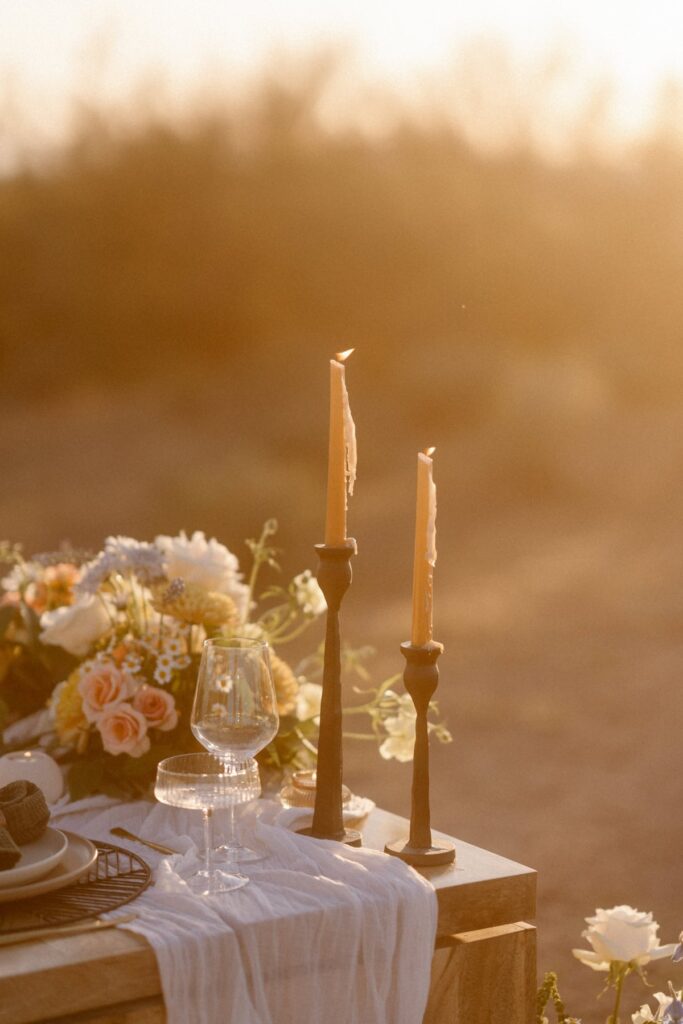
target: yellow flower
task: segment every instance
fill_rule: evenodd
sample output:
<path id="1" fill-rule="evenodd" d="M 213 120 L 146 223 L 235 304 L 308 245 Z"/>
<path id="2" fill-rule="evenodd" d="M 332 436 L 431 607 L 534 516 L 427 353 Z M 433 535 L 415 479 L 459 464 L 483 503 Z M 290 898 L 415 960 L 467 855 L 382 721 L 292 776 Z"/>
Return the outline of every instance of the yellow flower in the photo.
<path id="1" fill-rule="evenodd" d="M 283 716 L 292 714 L 296 706 L 296 700 L 299 689 L 299 684 L 292 670 L 288 664 L 271 652 L 270 661 L 279 715 Z"/>
<path id="2" fill-rule="evenodd" d="M 174 593 L 166 584 L 155 588 L 152 604 L 158 612 L 170 615 L 186 623 L 213 627 L 235 625 L 239 619 L 235 603 L 228 595 L 209 590 L 196 583 L 184 582 L 183 586 L 176 588 Z"/>
<path id="3" fill-rule="evenodd" d="M 67 746 L 75 747 L 79 753 L 84 753 L 87 745 L 89 726 L 83 711 L 82 699 L 78 689 L 81 678 L 80 670 L 76 670 L 62 683 L 55 690 L 52 697 L 51 704 L 55 722 L 55 730 L 61 743 Z"/>

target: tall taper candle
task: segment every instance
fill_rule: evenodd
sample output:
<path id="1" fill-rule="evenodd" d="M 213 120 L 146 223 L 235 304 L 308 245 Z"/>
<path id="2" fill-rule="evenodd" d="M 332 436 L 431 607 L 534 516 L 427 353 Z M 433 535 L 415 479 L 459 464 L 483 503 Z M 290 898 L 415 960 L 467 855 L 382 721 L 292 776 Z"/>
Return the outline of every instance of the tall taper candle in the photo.
<path id="1" fill-rule="evenodd" d="M 436 488 L 432 478 L 433 462 L 431 457 L 435 449 L 430 448 L 418 454 L 417 471 L 417 492 L 414 561 L 411 641 L 413 645 L 423 645 L 432 641 L 433 570 L 436 559 Z"/>
<path id="2" fill-rule="evenodd" d="M 330 363 L 330 413 L 328 479 L 325 542 L 329 546 L 343 545 L 346 540 L 346 526 L 347 494 L 353 494 L 356 472 L 356 443 L 355 426 L 351 414 L 345 380 L 345 361 L 354 350 L 350 349 L 337 355 Z"/>

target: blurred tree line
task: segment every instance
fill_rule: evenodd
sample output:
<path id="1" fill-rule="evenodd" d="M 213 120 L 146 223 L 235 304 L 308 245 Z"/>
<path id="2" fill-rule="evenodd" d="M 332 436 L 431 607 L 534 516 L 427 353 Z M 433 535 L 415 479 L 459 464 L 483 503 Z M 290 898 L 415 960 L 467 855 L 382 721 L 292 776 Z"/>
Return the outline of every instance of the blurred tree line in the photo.
<path id="1" fill-rule="evenodd" d="M 449 381 L 425 410 L 429 422 L 478 419 L 490 403 L 501 368 L 565 355 L 596 372 L 616 401 L 660 401 L 680 394 L 683 365 L 679 343 L 683 309 L 683 156 L 661 132 L 615 162 L 578 149 L 572 159 L 552 164 L 523 139 L 494 154 L 480 152 L 451 123 L 423 124 L 407 116 L 380 140 L 354 131 L 326 132 L 315 116 L 321 84 L 291 88 L 271 80 L 248 105 L 198 113 L 191 127 L 148 120 L 142 128 L 114 129 L 95 111 L 82 119 L 70 142 L 38 168 L 25 166 L 0 182 L 0 386 L 6 394 L 38 399 L 87 380 L 116 390 L 145 378 L 172 376 L 223 365 L 238 389 L 256 373 L 265 381 L 293 371 L 304 386 L 320 355 L 351 346 L 362 348 L 370 380 L 393 378 L 411 419 L 411 401 L 426 415 L 421 395 L 431 380 Z"/>

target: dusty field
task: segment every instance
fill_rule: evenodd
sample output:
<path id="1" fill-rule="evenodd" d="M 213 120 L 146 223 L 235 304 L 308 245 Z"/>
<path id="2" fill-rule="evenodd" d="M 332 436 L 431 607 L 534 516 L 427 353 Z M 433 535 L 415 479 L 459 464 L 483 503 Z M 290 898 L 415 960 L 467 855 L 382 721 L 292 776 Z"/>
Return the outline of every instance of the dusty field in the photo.
<path id="1" fill-rule="evenodd" d="M 434 750 L 433 818 L 438 827 L 539 869 L 540 967 L 558 969 L 567 1003 L 589 1024 L 605 1019 L 609 1002 L 593 1004 L 602 980 L 571 959 L 569 948 L 579 944 L 583 917 L 599 907 L 625 901 L 656 914 L 667 942 L 683 928 L 681 884 L 681 614 L 683 610 L 680 469 L 683 453 L 682 412 L 674 409 L 581 421 L 543 452 L 549 466 L 563 464 L 563 488 L 529 486 L 514 491 L 492 454 L 505 429 L 454 440 L 439 451 L 440 537 L 436 590 L 436 632 L 443 643 L 441 703 L 454 735 L 454 744 Z M 319 463 L 280 450 L 251 427 L 247 435 L 225 407 L 197 401 L 188 410 L 172 394 L 153 403 L 82 393 L 67 404 L 56 403 L 32 410 L 5 408 L 0 445 L 0 534 L 23 539 L 29 549 L 53 546 L 62 537 L 95 546 L 108 531 L 148 536 L 181 528 L 204 528 L 235 548 L 269 514 L 280 516 L 290 571 L 312 563 L 309 546 L 320 538 L 323 492 Z M 392 454 L 381 473 L 361 476 L 351 518 L 360 547 L 354 588 L 347 600 L 345 630 L 351 642 L 375 644 L 377 676 L 400 669 L 399 643 L 408 634 L 412 463 Z M 351 785 L 394 811 L 407 811 L 410 768 L 368 759 L 361 743 L 348 743 L 346 772 Z M 635 1009 L 647 995 L 638 981 L 630 980 L 625 1004 Z M 368 429 L 383 413 L 360 409 L 359 428 Z M 652 972 L 653 980 L 682 976 L 666 967 Z M 535 458 L 537 476 L 546 463 Z"/>

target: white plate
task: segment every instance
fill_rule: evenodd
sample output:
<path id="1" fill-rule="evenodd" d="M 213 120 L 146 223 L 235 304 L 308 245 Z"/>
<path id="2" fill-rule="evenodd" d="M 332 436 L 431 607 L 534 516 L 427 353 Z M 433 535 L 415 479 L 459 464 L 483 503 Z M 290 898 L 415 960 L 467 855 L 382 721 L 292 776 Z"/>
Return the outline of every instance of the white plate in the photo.
<path id="1" fill-rule="evenodd" d="M 15 867 L 0 872 L 0 889 L 11 888 L 39 879 L 55 868 L 66 855 L 68 843 L 66 836 L 61 831 L 51 828 L 47 828 L 41 837 L 33 842 L 20 846 L 21 856 Z"/>
<path id="2" fill-rule="evenodd" d="M 11 887 L 0 888 L 0 904 L 41 895 L 60 889 L 78 880 L 90 870 L 97 858 L 97 849 L 91 841 L 77 834 L 65 831 L 63 834 L 67 841 L 67 847 L 62 861 L 52 868 L 49 873 L 41 878 L 28 883 Z"/>

